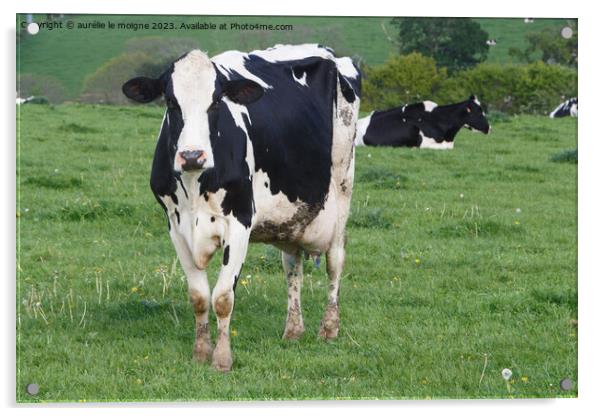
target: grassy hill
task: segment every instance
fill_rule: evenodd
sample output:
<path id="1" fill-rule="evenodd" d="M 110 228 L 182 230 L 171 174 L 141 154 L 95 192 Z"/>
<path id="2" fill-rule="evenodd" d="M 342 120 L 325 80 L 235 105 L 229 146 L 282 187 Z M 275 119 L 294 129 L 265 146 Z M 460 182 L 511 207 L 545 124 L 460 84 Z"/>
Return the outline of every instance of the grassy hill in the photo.
<path id="1" fill-rule="evenodd" d="M 317 42 L 331 46 L 340 54 L 355 55 L 371 65 L 383 63 L 389 55 L 396 53 L 397 47 L 388 37 L 395 37 L 395 30 L 389 23 L 390 17 L 292 17 L 178 16 L 163 17 L 158 16 L 104 15 L 67 15 L 56 20 L 63 23 L 63 29 L 43 30 L 35 37 L 21 31 L 18 39 L 17 56 L 17 65 L 19 73 L 53 78 L 64 87 L 66 98 L 76 99 L 81 92 L 85 78 L 110 59 L 123 52 L 127 41 L 134 38 L 154 36 L 178 37 L 196 40 L 200 48 L 212 54 L 229 49 L 249 50 L 266 47 L 279 43 Z M 525 24 L 522 19 L 484 19 L 477 19 L 482 26 L 498 43 L 490 52 L 490 60 L 497 62 L 509 62 L 508 48 L 512 46 L 524 46 L 524 35 L 529 31 L 535 31 L 550 25 L 558 26 L 559 30 L 565 23 L 565 19 L 536 19 L 534 23 Z M 178 30 L 149 29 L 136 30 L 128 29 L 71 29 L 64 28 L 68 20 L 75 24 L 99 22 L 108 23 L 154 23 L 173 24 Z M 251 24 L 293 25 L 293 30 L 275 31 L 230 29 L 231 23 Z M 202 23 L 227 24 L 228 30 L 179 30 L 181 23 L 189 24 L 198 22 Z M 35 16 L 36 21 L 46 21 L 46 15 Z M 25 17 L 18 15 L 18 22 Z"/>

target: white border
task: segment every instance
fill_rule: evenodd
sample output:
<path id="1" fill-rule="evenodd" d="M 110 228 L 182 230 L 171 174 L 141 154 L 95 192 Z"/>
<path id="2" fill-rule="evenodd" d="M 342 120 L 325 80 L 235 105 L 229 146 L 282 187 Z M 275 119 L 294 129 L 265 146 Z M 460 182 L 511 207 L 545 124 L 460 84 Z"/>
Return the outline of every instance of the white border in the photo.
<path id="1" fill-rule="evenodd" d="M 5 272 L 4 280 L 1 354 L 4 364 L 1 380 L 2 403 L 9 413 L 41 411 L 48 415 L 80 414 L 83 410 L 78 406 L 52 405 L 41 409 L 31 406 L 16 406 L 14 401 L 15 391 L 15 204 L 15 110 L 14 101 L 15 13 L 36 12 L 113 14 L 173 14 L 284 15 L 412 16 L 539 17 L 579 17 L 580 40 L 579 73 L 580 108 L 579 120 L 579 399 L 523 400 L 368 402 L 296 402 L 214 403 L 190 405 L 174 404 L 128 405 L 128 412 L 140 411 L 147 415 L 164 415 L 163 406 L 176 406 L 178 414 L 221 411 L 243 411 L 245 415 L 326 413 L 331 414 L 337 406 L 345 413 L 362 414 L 373 409 L 384 414 L 398 414 L 402 412 L 417 412 L 431 414 L 492 415 L 529 412 L 544 413 L 548 415 L 586 412 L 591 408 L 598 407 L 601 368 L 600 363 L 600 332 L 601 302 L 597 300 L 601 284 L 598 242 L 601 229 L 599 169 L 601 156 L 602 136 L 597 121 L 599 107 L 597 98 L 601 96 L 599 76 L 600 64 L 601 16 L 590 2 L 549 1 L 528 3 L 520 0 L 480 2 L 434 0 L 423 2 L 370 0 L 359 4 L 348 1 L 325 2 L 321 0 L 306 0 L 286 2 L 272 0 L 259 3 L 239 0 L 210 3 L 181 0 L 122 0 L 118 2 L 93 0 L 43 2 L 24 0 L 17 4 L 10 2 L 3 3 L 3 44 L 7 46 L 4 62 L 1 100 L 4 128 L 2 163 L 4 186 L 0 228 L 4 231 L 3 248 L 0 252 Z M 85 411 L 91 415 L 113 412 L 122 405 L 99 405 L 95 407 L 86 406 Z"/>

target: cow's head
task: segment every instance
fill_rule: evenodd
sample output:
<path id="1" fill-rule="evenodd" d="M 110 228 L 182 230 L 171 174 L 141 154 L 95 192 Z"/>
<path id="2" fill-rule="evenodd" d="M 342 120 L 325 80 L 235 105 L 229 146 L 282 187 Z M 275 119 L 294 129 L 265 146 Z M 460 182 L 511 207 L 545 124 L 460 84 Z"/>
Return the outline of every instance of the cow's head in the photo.
<path id="1" fill-rule="evenodd" d="M 263 95 L 263 88 L 255 82 L 248 80 L 236 80 L 230 81 L 216 71 L 215 67 L 206 54 L 198 50 L 193 50 L 174 62 L 166 72 L 156 79 L 141 77 L 131 79 L 122 86 L 122 91 L 128 98 L 141 103 L 148 103 L 163 95 L 167 107 L 162 128 L 162 133 L 168 135 L 168 150 L 176 172 L 195 172 L 215 167 L 218 179 L 222 183 L 232 182 L 245 175 L 245 162 L 247 133 L 240 113 L 241 107 L 257 100 Z"/>
<path id="2" fill-rule="evenodd" d="M 491 131 L 491 128 L 479 101 L 476 96 L 472 95 L 466 102 L 466 106 L 465 110 L 466 112 L 466 116 L 465 127 L 469 128 L 470 130 L 477 131 L 487 134 Z"/>

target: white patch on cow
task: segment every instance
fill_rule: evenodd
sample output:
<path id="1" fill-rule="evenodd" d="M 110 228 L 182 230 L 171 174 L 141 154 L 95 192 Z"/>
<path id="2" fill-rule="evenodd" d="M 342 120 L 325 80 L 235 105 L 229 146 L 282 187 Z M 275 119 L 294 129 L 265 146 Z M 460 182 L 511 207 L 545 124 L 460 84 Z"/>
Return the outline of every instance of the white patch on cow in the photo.
<path id="1" fill-rule="evenodd" d="M 479 106 L 481 106 L 481 104 L 477 97 L 475 95 L 473 98 L 473 102 Z"/>
<path id="2" fill-rule="evenodd" d="M 243 114 L 246 116 L 250 123 L 251 123 L 247 107 L 240 104 L 236 103 L 232 101 L 229 98 L 225 97 L 222 100 L 227 106 L 232 116 L 237 127 L 243 130 L 248 137 L 247 127 L 243 119 Z"/>
<path id="3" fill-rule="evenodd" d="M 440 150 L 444 150 L 453 149 L 454 145 L 454 141 L 448 142 L 449 141 L 438 142 L 434 139 L 426 136 L 420 131 L 420 136 L 422 137 L 422 141 L 420 147 L 421 148 Z"/>
<path id="4" fill-rule="evenodd" d="M 172 75 L 173 91 L 181 109 L 184 122 L 184 126 L 178 140 L 178 146 L 174 163 L 174 170 L 180 171 L 181 167 L 177 161 L 177 153 L 187 150 L 201 150 L 206 152 L 205 168 L 209 168 L 214 166 L 213 154 L 211 148 L 207 109 L 213 101 L 212 94 L 214 88 L 216 76 L 214 68 L 206 54 L 198 50 L 192 50 L 185 57 L 174 63 L 174 70 Z"/>
<path id="5" fill-rule="evenodd" d="M 308 86 L 307 81 L 306 83 L 307 74 L 305 71 L 302 76 L 299 78 L 296 77 L 292 68 L 291 71 L 294 80 L 298 83 L 304 86 Z"/>
<path id="6" fill-rule="evenodd" d="M 352 61 L 351 58 L 345 57 L 341 58 L 335 58 L 334 60 L 340 73 L 345 77 L 350 78 L 356 78 L 359 74 Z"/>
<path id="7" fill-rule="evenodd" d="M 570 108 L 570 116 L 574 117 L 578 117 L 578 105 L 576 104 L 572 104 Z"/>
<path id="8" fill-rule="evenodd" d="M 271 181 L 267 173 L 260 169 L 253 175 L 253 188 L 256 207 L 256 214 L 253 226 L 267 222 L 277 224 L 281 224 L 290 220 L 297 210 L 300 203 L 298 200 L 292 203 L 288 199 L 286 195 L 280 191 L 273 196 L 269 187 Z M 264 186 L 267 182 L 268 187 Z"/>
<path id="9" fill-rule="evenodd" d="M 366 117 L 362 118 L 357 121 L 356 129 L 355 146 L 365 146 L 364 137 L 366 133 L 368 127 L 371 121 L 374 111 Z"/>
<path id="10" fill-rule="evenodd" d="M 252 80 L 260 85 L 265 89 L 269 89 L 274 88 L 263 80 L 249 71 L 245 66 L 245 62 L 248 58 L 249 54 L 238 51 L 227 51 L 211 58 L 211 61 L 216 64 L 219 71 L 229 80 L 230 80 L 232 72 L 236 72 L 241 76 L 246 79 Z"/>
<path id="11" fill-rule="evenodd" d="M 247 55 L 255 55 L 269 62 L 277 62 L 303 59 L 314 56 L 334 61 L 341 75 L 351 78 L 355 78 L 359 75 L 351 59 L 347 57 L 340 58 L 336 58 L 330 50 L 315 44 L 288 45 L 278 44 L 273 47 L 265 50 L 256 50 L 251 52 Z"/>
<path id="12" fill-rule="evenodd" d="M 432 110 L 438 106 L 438 104 L 432 101 L 424 101 L 423 103 L 425 111 L 428 112 L 432 112 Z"/>

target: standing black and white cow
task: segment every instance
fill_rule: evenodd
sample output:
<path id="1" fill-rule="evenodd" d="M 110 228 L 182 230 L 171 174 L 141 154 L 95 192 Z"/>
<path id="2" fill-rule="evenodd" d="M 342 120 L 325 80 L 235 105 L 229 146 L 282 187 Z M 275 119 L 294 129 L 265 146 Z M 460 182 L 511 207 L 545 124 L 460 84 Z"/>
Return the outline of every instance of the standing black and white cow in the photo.
<path id="1" fill-rule="evenodd" d="M 272 244 L 282 250 L 282 262 L 288 282 L 288 312 L 283 338 L 297 339 L 304 331 L 300 296 L 302 280 L 302 253 L 325 253 L 330 281 L 327 306 L 318 334 L 325 339 L 337 337 L 339 327 L 338 292 L 345 254 L 344 236 L 350 205 L 354 172 L 354 137 L 360 98 L 360 74 L 349 58 L 336 58 L 329 48 L 308 44 L 299 46 L 281 45 L 265 50 L 246 53 L 231 51 L 210 58 L 200 50 L 193 50 L 174 62 L 158 79 L 135 78 L 122 85 L 124 94 L 135 101 L 147 103 L 163 95 L 167 106 L 154 156 L 151 177 L 151 189 L 168 216 L 171 238 L 188 281 L 189 293 L 196 320 L 195 358 L 201 362 L 211 359 L 214 367 L 227 372 L 232 366 L 229 326 L 235 298 L 234 293 L 250 240 Z M 222 265 L 217 282 L 211 295 L 206 270 L 211 257 L 222 246 L 223 251 Z M 210 301 L 217 318 L 218 334 L 214 351 L 211 342 L 208 317 Z"/>
<path id="2" fill-rule="evenodd" d="M 441 106 L 431 101 L 406 105 L 383 111 L 377 111 L 364 118 L 358 119 L 355 146 L 380 146 L 413 147 L 436 149 L 452 149 L 454 145 L 454 139 L 460 129 L 464 127 L 488 134 L 491 129 L 479 102 L 475 96 L 471 96 L 468 100 L 459 103 Z"/>
<path id="3" fill-rule="evenodd" d="M 574 117 L 578 117 L 578 98 L 574 97 L 576 98 L 571 98 L 558 105 L 549 115 L 550 118 L 556 118 L 568 116 Z"/>

